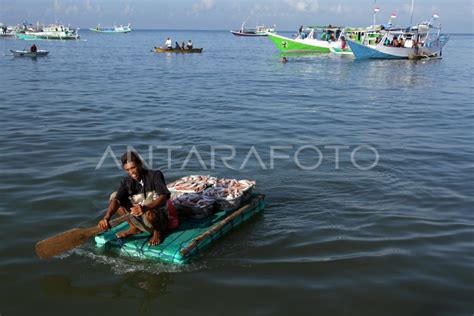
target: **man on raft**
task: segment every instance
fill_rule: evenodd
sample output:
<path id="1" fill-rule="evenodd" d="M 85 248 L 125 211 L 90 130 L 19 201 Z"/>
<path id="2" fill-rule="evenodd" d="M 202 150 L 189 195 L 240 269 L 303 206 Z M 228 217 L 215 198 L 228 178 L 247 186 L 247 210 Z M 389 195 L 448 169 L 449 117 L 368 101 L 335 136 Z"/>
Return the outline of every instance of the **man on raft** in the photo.
<path id="1" fill-rule="evenodd" d="M 167 188 L 164 177 L 161 171 L 157 170 L 149 170 L 144 167 L 142 162 L 137 153 L 130 151 L 121 156 L 122 166 L 127 175 L 123 178 L 117 191 L 110 196 L 110 201 L 108 209 L 103 219 L 99 221 L 98 226 L 104 231 L 110 229 L 109 220 L 117 211 L 121 216 L 130 213 L 132 216 L 127 220 L 130 226 L 128 230 L 118 233 L 116 238 L 122 238 L 143 232 L 148 232 L 152 234 L 149 244 L 151 246 L 160 244 L 161 240 L 161 235 L 167 227 L 168 223 L 168 201 L 170 197 L 170 193 Z"/>

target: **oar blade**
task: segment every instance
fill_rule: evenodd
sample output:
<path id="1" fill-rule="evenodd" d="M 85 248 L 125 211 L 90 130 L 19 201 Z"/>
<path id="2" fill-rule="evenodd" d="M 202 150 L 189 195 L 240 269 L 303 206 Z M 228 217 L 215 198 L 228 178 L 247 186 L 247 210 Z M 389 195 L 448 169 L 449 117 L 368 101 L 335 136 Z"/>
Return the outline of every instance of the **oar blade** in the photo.
<path id="1" fill-rule="evenodd" d="M 91 237 L 97 233 L 96 231 L 92 231 L 88 229 L 75 228 L 41 241 L 37 243 L 35 247 L 37 256 L 42 259 L 46 259 L 62 253 L 77 247 L 81 245 Z"/>

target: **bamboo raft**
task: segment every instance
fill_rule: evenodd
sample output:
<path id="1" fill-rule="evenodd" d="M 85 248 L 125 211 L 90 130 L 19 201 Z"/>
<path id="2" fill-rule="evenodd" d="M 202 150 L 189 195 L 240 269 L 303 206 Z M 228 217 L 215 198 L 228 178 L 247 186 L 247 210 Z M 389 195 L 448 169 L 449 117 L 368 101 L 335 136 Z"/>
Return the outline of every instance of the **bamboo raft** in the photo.
<path id="1" fill-rule="evenodd" d="M 258 194 L 254 194 L 248 202 L 244 204 L 238 209 L 234 211 L 222 211 L 200 220 L 188 219 L 182 222 L 178 228 L 167 233 L 163 237 L 162 243 L 156 246 L 149 246 L 148 243 L 151 234 L 145 233 L 128 237 L 122 240 L 115 237 L 116 233 L 128 229 L 129 225 L 125 222 L 94 238 L 97 246 L 106 250 L 112 250 L 128 256 L 144 259 L 148 259 L 177 264 L 183 264 L 187 263 L 196 255 L 229 232 L 260 212 L 264 210 L 264 195 Z"/>

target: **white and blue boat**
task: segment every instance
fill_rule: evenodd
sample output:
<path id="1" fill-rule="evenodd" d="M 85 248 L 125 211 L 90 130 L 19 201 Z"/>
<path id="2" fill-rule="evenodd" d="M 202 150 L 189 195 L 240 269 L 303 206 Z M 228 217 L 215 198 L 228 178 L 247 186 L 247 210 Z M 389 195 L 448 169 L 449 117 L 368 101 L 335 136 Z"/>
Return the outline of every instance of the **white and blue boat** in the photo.
<path id="1" fill-rule="evenodd" d="M 420 23 L 419 25 L 405 29 L 399 28 L 389 28 L 381 31 L 375 36 L 369 33 L 365 34 L 361 41 L 354 40 L 349 38 L 347 41 L 354 55 L 358 59 L 401 59 L 438 58 L 442 56 L 442 49 L 446 43 L 448 38 L 442 35 L 440 26 L 434 26 L 431 21 Z"/>
<path id="2" fill-rule="evenodd" d="M 129 23 L 127 26 L 119 25 L 121 26 L 115 26 L 112 28 L 102 28 L 101 29 L 100 24 L 95 28 L 90 28 L 90 30 L 95 32 L 102 33 L 128 33 L 132 31 L 132 30 Z"/>
<path id="3" fill-rule="evenodd" d="M 396 18 L 396 14 L 393 12 L 387 25 L 383 25 L 380 30 L 373 30 L 355 38 L 348 38 L 347 41 L 354 55 L 358 59 L 408 59 L 431 58 L 440 58 L 442 54 L 442 49 L 449 38 L 441 34 L 441 24 L 434 25 L 439 16 L 434 13 L 429 22 L 423 22 L 417 25 L 406 28 L 396 27 L 392 27 L 392 20 Z M 379 10 L 374 0 L 374 27 L 376 24 L 376 16 Z M 413 20 L 414 0 L 412 0 L 411 7 L 411 17 L 410 26 Z"/>

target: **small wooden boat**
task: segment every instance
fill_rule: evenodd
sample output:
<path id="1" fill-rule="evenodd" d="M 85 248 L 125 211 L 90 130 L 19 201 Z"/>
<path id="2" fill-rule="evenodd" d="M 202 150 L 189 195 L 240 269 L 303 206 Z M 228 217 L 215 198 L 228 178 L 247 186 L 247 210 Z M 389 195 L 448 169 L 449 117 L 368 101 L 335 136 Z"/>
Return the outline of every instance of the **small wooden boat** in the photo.
<path id="1" fill-rule="evenodd" d="M 211 216 L 201 219 L 189 219 L 181 223 L 179 227 L 164 234 L 162 242 L 156 246 L 149 246 L 147 242 L 151 234 L 145 233 L 127 237 L 123 239 L 117 239 L 116 234 L 129 228 L 128 223 L 123 223 L 95 237 L 96 246 L 103 250 L 111 250 L 124 255 L 141 259 L 155 260 L 169 263 L 180 264 L 188 263 L 191 259 L 229 232 L 263 211 L 265 206 L 264 199 L 264 195 L 258 194 L 254 194 L 247 203 L 244 203 L 239 209 L 231 211 L 220 211 L 215 213 Z"/>
<path id="2" fill-rule="evenodd" d="M 49 51 L 43 50 L 39 50 L 35 52 L 20 50 L 10 50 L 11 53 L 16 57 L 33 57 L 31 58 L 46 56 L 49 54 Z"/>
<path id="3" fill-rule="evenodd" d="M 171 49 L 159 47 L 154 47 L 155 52 L 158 53 L 202 53 L 203 49 L 203 48 L 182 49 L 177 49 L 173 48 Z"/>

